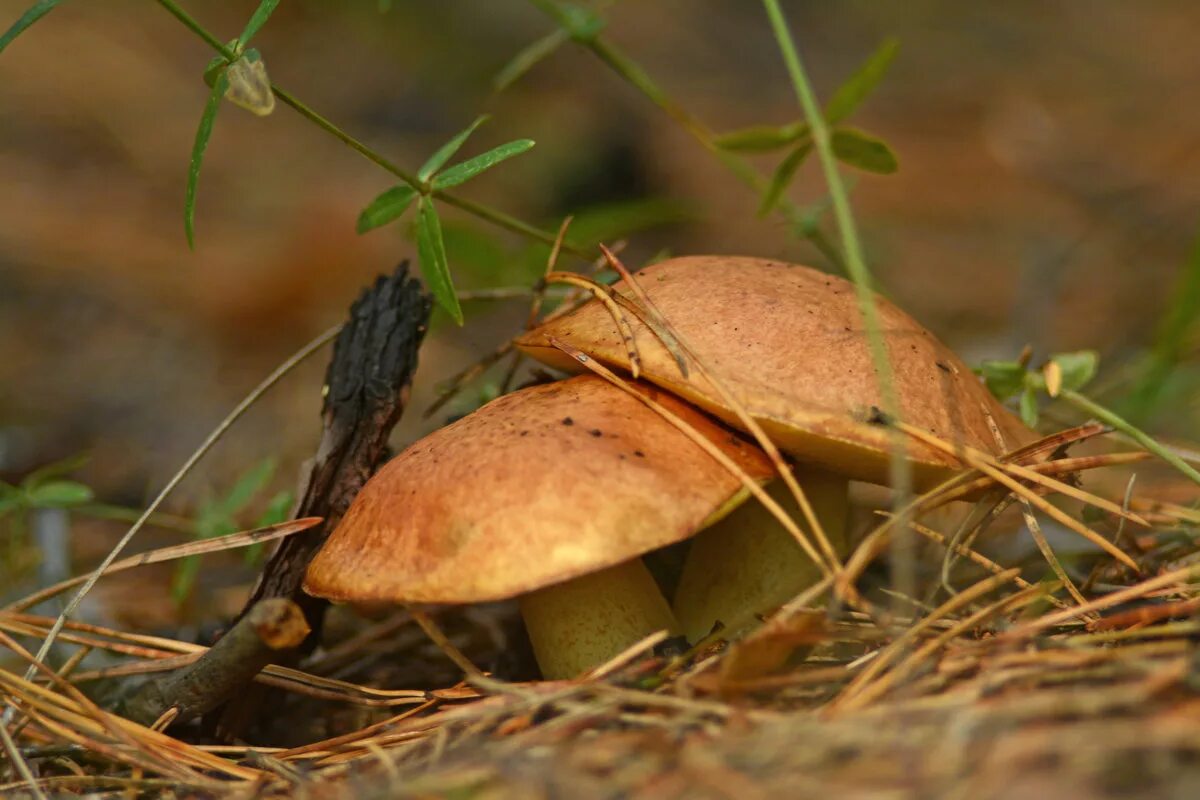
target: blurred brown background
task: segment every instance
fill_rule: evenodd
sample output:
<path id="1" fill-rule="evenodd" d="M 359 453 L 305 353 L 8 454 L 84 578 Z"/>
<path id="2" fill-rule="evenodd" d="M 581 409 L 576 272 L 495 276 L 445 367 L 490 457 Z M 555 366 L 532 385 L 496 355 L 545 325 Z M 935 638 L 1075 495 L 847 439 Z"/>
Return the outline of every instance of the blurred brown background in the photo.
<path id="1" fill-rule="evenodd" d="M 199 181 L 196 251 L 188 252 L 180 220 L 188 155 L 207 92 L 200 76 L 212 52 L 154 2 L 113 2 L 62 4 L 0 56 L 0 477 L 10 481 L 38 464 L 83 450 L 93 455 L 80 475 L 107 500 L 136 506 L 146 500 L 243 394 L 299 345 L 338 320 L 361 286 L 415 251 L 400 225 L 356 236 L 356 213 L 392 181 L 384 172 L 282 106 L 263 120 L 225 103 Z M 1027 342 L 1039 353 L 1093 346 L 1110 365 L 1135 357 L 1147 345 L 1200 222 L 1200 57 L 1195 48 L 1200 6 L 1188 0 L 973 3 L 914 0 L 907 2 L 786 3 L 808 67 L 825 97 L 888 35 L 898 36 L 902 51 L 883 84 L 853 122 L 890 142 L 902 165 L 894 177 L 853 174 L 853 198 L 872 267 L 888 294 L 968 358 L 1011 357 Z M 634 208 L 664 223 L 630 235 L 629 262 L 658 253 L 734 252 L 825 264 L 776 219 L 755 219 L 756 199 L 690 137 L 586 51 L 568 45 L 507 92 L 493 96 L 489 81 L 517 50 L 553 28 L 525 2 L 485 0 L 395 4 L 383 14 L 374 2 L 324 3 L 284 2 L 257 39 L 273 80 L 364 141 L 410 169 L 483 110 L 494 117 L 463 150 L 466 156 L 519 136 L 537 139 L 538 147 L 463 188 L 460 193 L 553 229 L 565 213 Z M 795 119 L 797 107 L 759 4 L 743 0 L 641 0 L 613 6 L 607 35 L 714 130 Z M 323 356 L 313 359 L 258 405 L 190 478 L 171 506 L 184 513 L 265 455 L 278 457 L 277 488 L 287 488 L 316 439 Z M 435 386 L 522 323 L 526 305 L 469 302 L 465 329 L 440 320 L 424 351 L 414 407 L 426 404 Z M 529 283 L 525 243 L 445 208 L 454 272 L 461 288 Z M 198 20 L 224 40 L 237 35 L 256 2 L 189 2 Z M 1159 425 L 1173 434 L 1195 435 L 1200 412 L 1194 401 Z M 807 164 L 791 195 L 801 203 L 821 198 L 816 162 Z M 396 436 L 399 445 L 439 422 L 411 413 Z M 0 0 L 0 28 L 18 17 L 30 0 Z M 102 553 L 121 530 L 105 524 L 85 549 Z"/>

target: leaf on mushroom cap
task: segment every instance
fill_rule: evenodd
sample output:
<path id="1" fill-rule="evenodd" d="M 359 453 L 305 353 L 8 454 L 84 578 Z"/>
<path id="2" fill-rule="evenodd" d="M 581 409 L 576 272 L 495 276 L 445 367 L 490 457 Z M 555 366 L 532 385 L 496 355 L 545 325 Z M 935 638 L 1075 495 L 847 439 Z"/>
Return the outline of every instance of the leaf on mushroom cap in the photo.
<path id="1" fill-rule="evenodd" d="M 699 359 L 728 387 L 779 446 L 801 459 L 861 480 L 886 483 L 890 441 L 885 429 L 867 422 L 872 407 L 882 402 L 853 287 L 848 281 L 807 267 L 746 257 L 699 256 L 673 259 L 647 267 L 637 274 L 642 288 Z M 904 312 L 880 297 L 878 308 L 904 420 L 947 440 L 995 453 L 998 449 L 986 421 L 989 413 L 1012 449 L 1032 441 L 1034 434 L 1000 405 L 956 355 Z M 529 332 L 516 343 L 525 353 L 553 367 L 576 373 L 581 366 L 552 345 L 554 337 L 612 366 L 627 367 L 627 355 L 608 314 L 598 303 L 590 302 L 578 310 Z M 672 356 L 648 328 L 633 321 L 644 377 L 736 426 L 742 427 L 710 382 L 695 368 L 682 378 Z M 953 457 L 909 439 L 908 452 L 918 486 L 929 486 L 960 466 Z"/>
<path id="2" fill-rule="evenodd" d="M 408 602 L 469 603 L 508 598 L 616 564 L 691 536 L 747 496 L 741 482 L 664 418 L 630 395 L 595 376 L 581 376 L 508 394 L 412 445 L 389 463 L 367 483 L 308 569 L 304 587 L 309 593 L 334 600 Z M 773 473 L 764 453 L 696 410 L 653 386 L 632 384 L 696 428 L 757 481 L 766 481 Z"/>

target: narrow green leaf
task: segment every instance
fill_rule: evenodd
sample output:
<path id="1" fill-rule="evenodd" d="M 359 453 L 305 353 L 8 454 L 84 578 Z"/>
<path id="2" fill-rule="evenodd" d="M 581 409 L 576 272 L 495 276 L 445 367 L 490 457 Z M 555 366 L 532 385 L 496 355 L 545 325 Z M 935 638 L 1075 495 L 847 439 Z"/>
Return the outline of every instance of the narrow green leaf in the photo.
<path id="1" fill-rule="evenodd" d="M 24 506 L 25 502 L 24 494 L 19 491 L 15 493 L 0 492 L 0 519 L 13 511 Z"/>
<path id="2" fill-rule="evenodd" d="M 812 144 L 810 140 L 795 148 L 783 159 L 774 172 L 768 186 L 763 195 L 757 214 L 760 218 L 768 215 L 774 208 L 789 186 L 798 169 L 812 150 Z"/>
<path id="3" fill-rule="evenodd" d="M 58 5 L 61 0 L 40 0 L 32 6 L 0 36 L 0 52 L 3 52 L 6 47 L 28 28 Z"/>
<path id="4" fill-rule="evenodd" d="M 1057 364 L 1062 374 L 1062 388 L 1068 390 L 1078 390 L 1088 383 L 1095 376 L 1098 365 L 1098 354 L 1094 351 L 1079 351 L 1052 355 L 1050 360 Z"/>
<path id="5" fill-rule="evenodd" d="M 849 116 L 870 94 L 878 85 L 888 70 L 899 49 L 899 41 L 893 38 L 889 38 L 884 41 L 847 81 L 840 86 L 825 107 L 825 115 L 827 123 L 832 126 Z"/>
<path id="6" fill-rule="evenodd" d="M 1170 294 L 1170 304 L 1160 322 L 1153 348 L 1141 369 L 1141 374 L 1130 391 L 1124 410 L 1137 421 L 1145 419 L 1161 401 L 1165 388 L 1172 378 L 1179 378 L 1178 364 L 1187 351 L 1187 343 L 1194 331 L 1200 331 L 1200 239 L 1198 239 L 1187 262 L 1182 266 L 1173 290 Z"/>
<path id="7" fill-rule="evenodd" d="M 445 165 L 448 161 L 462 146 L 478 127 L 489 119 L 489 115 L 480 115 L 472 124 L 448 141 L 440 148 L 422 165 L 417 174 L 418 179 L 423 182 L 428 180 Z"/>
<path id="8" fill-rule="evenodd" d="M 880 174 L 891 174 L 897 171 L 898 165 L 896 157 L 886 143 L 879 139 L 856 129 L 848 128 L 842 128 L 832 131 L 831 142 L 833 152 L 840 161 L 868 172 Z"/>
<path id="9" fill-rule="evenodd" d="M 200 568 L 200 557 L 193 555 L 179 561 L 172 576 L 170 591 L 172 600 L 177 607 L 183 605 L 190 595 Z"/>
<path id="10" fill-rule="evenodd" d="M 1023 391 L 1020 397 L 1019 406 L 1020 415 L 1025 424 L 1031 428 L 1037 425 L 1039 416 L 1037 400 L 1037 394 L 1032 386 L 1027 386 Z"/>
<path id="11" fill-rule="evenodd" d="M 261 528 L 278 524 L 287 520 L 294 504 L 294 496 L 291 491 L 284 490 L 279 492 L 269 500 L 266 508 L 253 524 L 252 528 Z M 245 550 L 244 561 L 248 564 L 254 564 L 260 560 L 264 551 L 264 544 L 260 542 L 248 546 Z"/>
<path id="12" fill-rule="evenodd" d="M 419 261 L 424 278 L 435 298 L 439 303 L 459 325 L 463 324 L 464 318 L 449 270 L 442 235 L 440 221 L 432 201 L 426 197 L 422 197 L 419 202 L 417 221 L 417 241 Z"/>
<path id="13" fill-rule="evenodd" d="M 810 131 L 806 123 L 794 122 L 780 126 L 753 126 L 736 130 L 717 136 L 713 141 L 719 148 L 730 151 L 743 152 L 766 152 L 783 148 L 793 144 L 808 136 Z"/>
<path id="14" fill-rule="evenodd" d="M 525 75 L 536 65 L 551 55 L 571 38 L 566 29 L 558 28 L 549 34 L 531 43 L 517 53 L 493 78 L 493 89 L 497 92 L 503 91 Z"/>
<path id="15" fill-rule="evenodd" d="M 433 181 L 434 188 L 441 190 L 459 185 L 490 169 L 503 161 L 526 152 L 535 146 L 535 141 L 528 139 L 521 139 L 506 143 L 480 155 L 452 166 L 436 176 Z"/>
<path id="16" fill-rule="evenodd" d="M 273 476 L 277 464 L 273 458 L 268 457 L 243 472 L 218 507 L 227 515 L 235 515 L 263 489 Z"/>
<path id="17" fill-rule="evenodd" d="M 46 464 L 32 471 L 22 480 L 21 488 L 26 491 L 30 491 L 51 478 L 63 477 L 79 469 L 89 461 L 90 457 L 89 453 L 84 452 L 73 455 L 57 461 Z"/>
<path id="18" fill-rule="evenodd" d="M 59 480 L 52 480 L 38 486 L 28 492 L 28 501 L 30 506 L 34 508 L 62 508 L 77 505 L 91 501 L 94 496 L 92 489 L 84 484 L 75 481 Z"/>
<path id="19" fill-rule="evenodd" d="M 359 215 L 356 226 L 357 233 L 361 234 L 389 223 L 402 216 L 417 195 L 417 191 L 405 183 L 391 188 L 377 196 Z"/>
<path id="20" fill-rule="evenodd" d="M 1172 466 L 1178 471 L 1200 486 L 1200 471 L 1186 462 L 1181 457 L 1117 414 L 1087 397 L 1073 390 L 1064 390 L 1061 397 L 1085 413 L 1110 426 L 1133 439 L 1144 448 Z"/>
<path id="21" fill-rule="evenodd" d="M 270 17 L 280 0 L 262 0 L 246 25 L 238 40 L 238 52 L 247 45 L 253 36 L 257 33 Z"/>
<path id="22" fill-rule="evenodd" d="M 998 399 L 1003 401 L 1013 396 L 1022 390 L 1025 385 L 1026 370 L 1016 361 L 985 360 L 981 364 L 979 370 L 989 391 Z"/>
<path id="23" fill-rule="evenodd" d="M 220 102 L 228 85 L 223 71 L 215 78 L 197 130 L 190 158 L 185 192 L 184 223 L 187 242 L 190 249 L 194 249 L 194 222 L 196 198 L 199 176 L 205 150 L 209 141 Z"/>

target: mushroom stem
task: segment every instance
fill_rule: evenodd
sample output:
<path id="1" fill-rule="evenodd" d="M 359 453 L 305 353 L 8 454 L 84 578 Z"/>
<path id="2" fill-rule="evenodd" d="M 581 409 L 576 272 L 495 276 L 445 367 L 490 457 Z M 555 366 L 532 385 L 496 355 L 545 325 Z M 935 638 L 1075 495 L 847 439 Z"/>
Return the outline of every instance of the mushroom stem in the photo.
<path id="1" fill-rule="evenodd" d="M 733 637 L 820 579 L 821 572 L 790 535 L 760 502 L 750 500 L 693 538 L 675 596 L 674 611 L 689 641 L 695 642 L 709 634 L 718 622 L 722 623 L 726 634 Z M 840 555 L 845 553 L 848 478 L 815 467 L 797 467 L 794 472 L 827 536 Z M 776 480 L 767 491 L 807 532 L 808 528 L 783 482 Z"/>
<path id="2" fill-rule="evenodd" d="M 612 567 L 531 592 L 519 598 L 519 604 L 538 664 L 545 678 L 550 680 L 571 678 L 610 659 L 648 635 L 664 628 L 676 635 L 680 627 L 653 578 L 639 557 Z"/>

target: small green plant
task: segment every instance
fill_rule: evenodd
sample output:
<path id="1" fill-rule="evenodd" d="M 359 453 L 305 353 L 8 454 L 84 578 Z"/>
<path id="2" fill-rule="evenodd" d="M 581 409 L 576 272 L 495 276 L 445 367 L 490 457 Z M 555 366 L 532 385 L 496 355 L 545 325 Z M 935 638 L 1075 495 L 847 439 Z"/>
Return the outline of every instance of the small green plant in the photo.
<path id="1" fill-rule="evenodd" d="M 293 493 L 286 491 L 278 492 L 268 499 L 259 515 L 251 521 L 245 517 L 246 510 L 259 499 L 269 484 L 276 470 L 276 461 L 272 458 L 266 458 L 242 473 L 224 495 L 210 498 L 197 509 L 193 522 L 194 537 L 198 539 L 207 539 L 227 535 L 241 530 L 272 525 L 286 520 L 294 501 Z M 174 572 L 171 589 L 172 598 L 177 605 L 183 604 L 191 594 L 200 568 L 200 556 L 190 556 L 179 561 Z M 261 544 L 246 548 L 245 557 L 249 564 L 261 557 Z"/>
<path id="2" fill-rule="evenodd" d="M 1021 418 L 1031 427 L 1037 424 L 1039 417 L 1038 398 L 1043 393 L 1052 398 L 1059 398 L 1080 411 L 1130 438 L 1199 485 L 1200 473 L 1176 454 L 1117 413 L 1086 396 L 1079 391 L 1093 379 L 1098 369 L 1098 356 L 1093 350 L 1053 354 L 1039 369 L 1029 369 L 1028 355 L 1014 361 L 993 360 L 984 361 L 978 370 L 992 394 L 1002 401 L 1017 397 Z"/>

